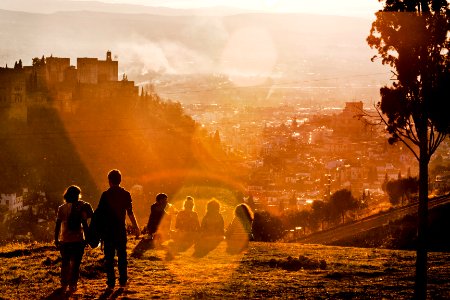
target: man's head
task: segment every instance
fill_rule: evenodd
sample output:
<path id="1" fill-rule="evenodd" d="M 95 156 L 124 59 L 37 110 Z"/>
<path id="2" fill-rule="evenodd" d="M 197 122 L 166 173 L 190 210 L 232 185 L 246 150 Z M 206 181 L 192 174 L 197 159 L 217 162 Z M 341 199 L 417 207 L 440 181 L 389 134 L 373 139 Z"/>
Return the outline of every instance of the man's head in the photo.
<path id="1" fill-rule="evenodd" d="M 163 193 L 159 193 L 156 197 L 156 202 L 160 204 L 165 204 L 163 205 L 167 204 L 168 200 L 168 196 L 167 195 Z"/>
<path id="2" fill-rule="evenodd" d="M 108 179 L 109 183 L 111 186 L 115 186 L 120 185 L 121 181 L 121 172 L 115 168 L 108 173 Z"/>
<path id="3" fill-rule="evenodd" d="M 184 209 L 187 210 L 192 211 L 194 206 L 194 198 L 190 196 L 187 196 L 185 201 L 184 202 Z"/>

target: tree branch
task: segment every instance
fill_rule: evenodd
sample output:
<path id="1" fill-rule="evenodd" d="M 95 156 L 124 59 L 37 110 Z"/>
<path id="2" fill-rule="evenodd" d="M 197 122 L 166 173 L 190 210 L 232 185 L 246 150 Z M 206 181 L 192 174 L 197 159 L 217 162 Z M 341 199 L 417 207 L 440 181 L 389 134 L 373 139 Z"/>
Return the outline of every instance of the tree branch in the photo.
<path id="1" fill-rule="evenodd" d="M 437 149 L 441 143 L 447 136 L 447 134 L 439 132 L 437 137 L 434 143 L 430 149 L 430 157 L 432 156 Z"/>
<path id="2" fill-rule="evenodd" d="M 418 155 L 414 149 L 400 136 L 404 136 L 404 133 L 397 129 L 395 129 L 396 132 L 399 139 L 413 154 L 418 161 L 420 161 L 420 159 Z M 387 126 L 389 126 L 388 122 L 385 119 L 377 108 L 376 110 L 379 116 L 383 123 Z M 406 138 L 408 138 L 407 136 Z"/>
<path id="3" fill-rule="evenodd" d="M 412 127 L 416 127 L 413 125 L 411 125 L 415 123 L 413 121 L 412 123 L 411 117 L 409 117 L 407 123 L 410 128 L 411 128 L 410 131 L 414 140 L 418 143 L 419 141 L 416 134 L 415 133 L 413 129 L 412 131 Z"/>
<path id="4" fill-rule="evenodd" d="M 430 122 L 429 122 L 430 134 L 428 141 L 429 156 L 430 158 L 433 152 L 432 151 L 432 150 L 434 142 L 434 125 Z"/>

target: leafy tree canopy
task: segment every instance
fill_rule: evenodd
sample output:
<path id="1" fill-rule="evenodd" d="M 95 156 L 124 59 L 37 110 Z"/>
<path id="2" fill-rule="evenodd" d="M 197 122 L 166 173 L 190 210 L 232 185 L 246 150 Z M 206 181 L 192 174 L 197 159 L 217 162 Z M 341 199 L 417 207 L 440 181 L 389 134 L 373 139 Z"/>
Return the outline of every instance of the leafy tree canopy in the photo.
<path id="1" fill-rule="evenodd" d="M 429 1 L 403 0 L 386 0 L 384 10 L 377 13 L 377 18 L 372 27 L 370 35 L 367 39 L 369 45 L 378 51 L 378 55 L 373 58 L 381 58 L 382 62 L 394 68 L 394 84 L 390 87 L 386 86 L 381 89 L 381 101 L 378 105 L 381 111 L 387 118 L 386 123 L 388 131 L 392 134 L 391 143 L 401 139 L 410 141 L 419 147 L 423 135 L 429 141 L 428 155 L 431 156 L 450 129 L 450 123 L 446 113 L 450 97 L 449 88 L 450 84 L 449 43 L 450 13 L 447 1 L 439 0 Z M 413 151 L 418 159 L 418 154 Z"/>

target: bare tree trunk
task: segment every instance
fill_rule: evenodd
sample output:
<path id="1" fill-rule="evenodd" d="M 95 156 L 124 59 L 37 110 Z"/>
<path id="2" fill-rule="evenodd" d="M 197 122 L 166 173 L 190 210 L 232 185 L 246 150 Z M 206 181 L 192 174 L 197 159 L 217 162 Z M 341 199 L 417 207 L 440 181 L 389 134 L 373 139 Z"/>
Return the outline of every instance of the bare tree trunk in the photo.
<path id="1" fill-rule="evenodd" d="M 428 145 L 426 137 L 425 140 L 421 139 L 419 169 L 419 197 L 418 220 L 417 252 L 416 260 L 415 299 L 426 299 L 427 291 L 427 238 L 428 216 L 428 164 L 429 160 L 428 153 Z"/>

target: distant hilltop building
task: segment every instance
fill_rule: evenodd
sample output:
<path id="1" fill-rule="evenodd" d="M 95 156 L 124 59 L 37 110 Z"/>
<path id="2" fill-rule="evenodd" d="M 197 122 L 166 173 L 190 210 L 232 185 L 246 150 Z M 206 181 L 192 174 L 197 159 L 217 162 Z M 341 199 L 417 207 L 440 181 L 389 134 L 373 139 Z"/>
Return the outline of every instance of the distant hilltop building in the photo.
<path id="1" fill-rule="evenodd" d="M 77 58 L 77 67 L 70 65 L 70 58 L 48 57 L 34 58 L 31 66 L 23 66 L 22 61 L 16 62 L 13 68 L 5 67 L 0 67 L 0 106 L 9 106 L 11 110 L 11 116 L 20 119 L 26 119 L 26 109 L 29 104 L 47 103 L 69 112 L 74 109 L 73 102 L 77 100 L 96 99 L 111 99 L 137 96 L 139 92 L 133 81 L 128 81 L 126 74 L 119 82 L 118 77 L 118 61 L 112 59 L 110 51 L 107 51 L 105 61 L 97 58 Z"/>
<path id="2" fill-rule="evenodd" d="M 367 129 L 364 122 L 359 118 L 364 114 L 363 101 L 359 101 L 357 102 L 346 102 L 343 110 L 341 114 L 335 116 L 332 126 L 336 134 L 344 134 L 348 135 L 349 133 L 354 135 L 359 136 L 366 133 Z"/>

